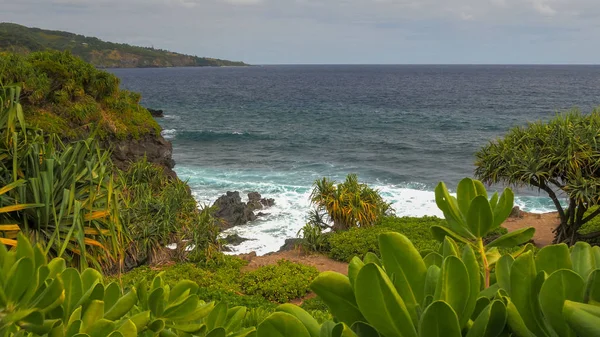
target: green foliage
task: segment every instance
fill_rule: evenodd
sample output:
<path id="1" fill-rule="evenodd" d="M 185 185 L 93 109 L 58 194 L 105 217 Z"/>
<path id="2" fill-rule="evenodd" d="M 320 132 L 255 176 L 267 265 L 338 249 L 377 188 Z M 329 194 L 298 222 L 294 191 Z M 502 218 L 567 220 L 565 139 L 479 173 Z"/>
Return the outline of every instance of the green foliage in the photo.
<path id="1" fill-rule="evenodd" d="M 197 292 L 200 298 L 207 301 L 219 301 L 227 303 L 230 306 L 245 306 L 251 309 L 256 308 L 262 308 L 270 313 L 275 307 L 271 302 L 258 295 L 243 295 L 240 283 L 241 277 L 240 268 L 248 263 L 238 258 L 224 255 L 220 263 L 201 266 L 190 263 L 183 263 L 166 266 L 162 268 L 151 268 L 147 266 L 143 266 L 136 268 L 129 272 L 121 275 L 120 280 L 125 287 L 130 287 L 141 281 L 151 281 L 154 277 L 160 273 L 165 283 L 172 287 L 182 279 L 187 279 L 197 283 L 199 287 Z M 114 281 L 119 281 L 116 277 Z"/>
<path id="2" fill-rule="evenodd" d="M 346 231 L 331 233 L 327 239 L 329 247 L 329 256 L 334 259 L 340 261 L 348 262 L 355 256 L 362 258 L 369 252 L 379 255 L 378 236 L 383 233 L 392 232 L 396 232 L 401 233 L 408 237 L 419 251 L 436 250 L 440 246 L 431 233 L 430 228 L 435 225 L 442 225 L 445 221 L 436 217 L 424 217 L 420 218 L 387 216 L 381 219 L 378 225 L 373 227 L 361 228 L 354 228 Z"/>
<path id="3" fill-rule="evenodd" d="M 165 336 L 185 336 L 191 334 L 198 336 L 247 336 L 255 331 L 254 327 L 244 328 L 243 324 L 246 316 L 246 307 L 228 307 L 225 303 L 204 303 L 197 294 L 198 287 L 193 281 L 181 280 L 171 287 L 165 284 L 160 275 L 152 279 L 150 283 L 142 281 L 126 292 L 116 283 L 105 283 L 100 273 L 92 269 L 86 269 L 82 272 L 66 267 L 64 259 L 56 258 L 48 263 L 40 246 L 32 246 L 23 235 L 19 235 L 17 249 L 7 252 L 4 246 L 0 245 L 0 296 L 0 335 L 8 337 L 25 336 L 98 336 L 127 337 L 160 335 Z"/>
<path id="4" fill-rule="evenodd" d="M 436 188 L 435 193 L 436 204 L 443 213 L 447 222 L 441 226 L 434 226 L 430 229 L 437 240 L 442 241 L 449 237 L 463 244 L 468 245 L 479 254 L 484 272 L 484 280 L 486 288 L 490 285 L 490 271 L 500 255 L 499 248 L 511 248 L 525 243 L 531 240 L 535 232 L 534 227 L 524 228 L 503 235 L 484 245 L 484 240 L 487 235 L 498 229 L 511 213 L 514 202 L 514 194 L 507 187 L 499 197 L 497 191 L 488 201 L 488 194 L 482 182 L 466 178 L 459 182 L 457 189 L 456 197 L 450 195 L 444 183 L 440 182 Z"/>
<path id="5" fill-rule="evenodd" d="M 32 28 L 10 23 L 0 23 L 0 50 L 22 52 L 44 51 L 50 49 L 62 51 L 68 50 L 75 55 L 96 66 L 105 68 L 132 67 L 162 67 L 185 66 L 245 66 L 245 63 L 232 61 L 186 55 L 153 48 L 133 46 L 125 44 L 106 42 L 93 37 L 88 37 L 61 31 L 55 31 Z"/>
<path id="6" fill-rule="evenodd" d="M 42 245 L 45 254 L 51 257 L 62 257 L 71 265 L 84 269 L 90 264 L 99 269 L 114 265 L 119 266 L 124 256 L 123 248 L 127 242 L 127 231 L 121 225 L 119 217 L 119 190 L 114 184 L 110 154 L 100 149 L 97 141 L 90 139 L 79 141 L 66 145 L 55 135 L 45 136 L 39 132 L 27 129 L 23 119 L 21 106 L 18 101 L 19 93 L 18 87 L 3 87 L 0 91 L 0 160 L 0 185 L 7 187 L 0 197 L 0 205 L 11 211 L 0 214 L 0 223 L 10 224 L 10 227 L 0 226 L 0 236 L 5 244 L 14 244 L 14 239 L 20 231 Z"/>
<path id="7" fill-rule="evenodd" d="M 322 231 L 321 227 L 310 222 L 298 231 L 297 235 L 301 237 L 301 245 L 302 249 L 306 252 L 322 252 L 327 250 L 328 246 L 327 237 Z"/>
<path id="8" fill-rule="evenodd" d="M 0 83 L 4 84 L 17 83 L 22 89 L 20 94 L 25 118 L 30 125 L 52 133 L 59 133 L 64 138 L 82 138 L 88 136 L 91 129 L 96 130 L 98 136 L 104 139 L 116 138 L 120 139 L 131 138 L 138 139 L 147 135 L 157 135 L 161 129 L 147 110 L 139 105 L 140 95 L 119 89 L 119 79 L 110 73 L 96 69 L 93 66 L 68 52 L 44 51 L 32 53 L 26 56 L 8 53 L 0 55 Z"/>
<path id="9" fill-rule="evenodd" d="M 599 209 L 592 213 L 587 212 L 600 202 L 600 162 L 597 157 L 600 147 L 597 140 L 600 127 L 600 110 L 596 109 L 586 116 L 575 110 L 558 115 L 550 121 L 530 123 L 525 127 L 512 128 L 504 138 L 492 141 L 476 154 L 476 176 L 488 183 L 506 183 L 518 186 L 532 186 L 546 192 L 553 201 L 559 213 L 561 224 L 556 232 L 555 241 L 572 244 L 581 239 L 588 239 L 600 236 L 600 229 L 583 235 L 579 233 L 580 228 L 600 214 Z M 562 206 L 560 198 L 567 198 L 567 207 Z"/>
<path id="10" fill-rule="evenodd" d="M 119 179 L 120 184 L 126 187 L 123 200 L 125 206 L 123 212 L 123 222 L 130 231 L 136 260 L 145 261 L 151 264 L 162 260 L 175 258 L 182 261 L 189 256 L 188 247 L 193 247 L 192 257 L 197 258 L 209 250 L 216 250 L 218 232 L 215 219 L 211 215 L 210 209 L 197 210 L 197 204 L 190 192 L 187 183 L 169 176 L 165 173 L 163 168 L 149 162 L 144 158 L 131 164 L 127 171 L 120 172 Z M 174 241 L 177 245 L 176 256 L 170 256 L 165 246 Z"/>
<path id="11" fill-rule="evenodd" d="M 311 266 L 307 266 L 286 260 L 281 260 L 275 265 L 270 265 L 261 267 L 256 270 L 242 274 L 241 288 L 244 293 L 251 295 L 259 295 L 269 300 L 283 303 L 296 298 L 304 296 L 309 290 L 309 284 L 318 274 L 317 269 Z"/>
<path id="12" fill-rule="evenodd" d="M 316 208 L 317 213 L 324 212 L 328 215 L 329 219 L 333 224 L 331 228 L 333 231 L 344 230 L 355 227 L 366 227 L 375 225 L 379 218 L 386 215 L 391 212 L 390 205 L 383 200 L 378 191 L 371 188 L 367 185 L 359 182 L 356 174 L 349 174 L 344 182 L 336 185 L 335 181 L 325 178 L 316 181 L 310 197 L 312 203 Z M 312 225 L 327 225 L 323 222 Z"/>

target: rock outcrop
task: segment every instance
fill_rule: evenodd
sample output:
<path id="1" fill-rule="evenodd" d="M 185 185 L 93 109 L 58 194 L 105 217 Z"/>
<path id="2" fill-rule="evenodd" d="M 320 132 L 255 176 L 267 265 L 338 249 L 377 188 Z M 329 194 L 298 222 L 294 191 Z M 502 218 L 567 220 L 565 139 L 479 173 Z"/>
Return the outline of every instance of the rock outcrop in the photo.
<path id="1" fill-rule="evenodd" d="M 147 109 L 153 117 L 157 118 L 161 118 L 164 117 L 164 111 L 159 109 L 157 110 L 149 108 L 147 108 Z"/>
<path id="2" fill-rule="evenodd" d="M 130 163 L 138 160 L 146 156 L 148 161 L 163 167 L 170 176 L 176 177 L 176 173 L 172 170 L 175 164 L 172 158 L 173 149 L 171 143 L 159 135 L 147 135 L 139 139 L 113 140 L 107 141 L 105 146 L 112 149 L 112 157 L 113 161 L 117 167 L 124 170 L 128 167 Z"/>
<path id="3" fill-rule="evenodd" d="M 221 226 L 222 230 L 237 226 L 243 225 L 250 221 L 253 221 L 257 219 L 258 215 L 254 213 L 255 210 L 259 210 L 274 205 L 274 200 L 262 198 L 260 194 L 256 192 L 252 192 L 248 194 L 248 203 L 242 202 L 239 192 L 237 191 L 232 192 L 228 191 L 226 194 L 218 198 L 213 205 L 216 209 L 214 215 L 216 217 L 222 219 Z M 259 215 L 263 215 L 261 212 Z"/>

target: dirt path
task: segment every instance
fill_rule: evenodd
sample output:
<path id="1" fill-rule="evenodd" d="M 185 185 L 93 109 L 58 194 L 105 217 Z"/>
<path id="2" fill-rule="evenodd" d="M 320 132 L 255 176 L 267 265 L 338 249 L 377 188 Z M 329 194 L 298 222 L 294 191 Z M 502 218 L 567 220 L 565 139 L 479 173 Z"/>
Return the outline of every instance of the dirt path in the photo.
<path id="1" fill-rule="evenodd" d="M 268 255 L 253 257 L 249 264 L 242 269 L 244 271 L 250 271 L 266 265 L 276 264 L 278 260 L 285 259 L 290 260 L 290 261 L 307 265 L 313 266 L 319 270 L 319 272 L 328 271 L 335 271 L 346 275 L 347 273 L 348 264 L 343 262 L 336 261 L 331 259 L 326 256 L 319 254 L 304 255 L 298 249 L 294 250 L 274 253 Z"/>
<path id="2" fill-rule="evenodd" d="M 537 247 L 542 247 L 551 244 L 554 238 L 554 234 L 552 231 L 557 227 L 560 222 L 557 212 L 541 214 L 536 214 L 523 212 L 521 218 L 510 218 L 505 221 L 502 226 L 508 229 L 509 232 L 526 227 L 534 227 L 536 231 L 533 239 Z"/>

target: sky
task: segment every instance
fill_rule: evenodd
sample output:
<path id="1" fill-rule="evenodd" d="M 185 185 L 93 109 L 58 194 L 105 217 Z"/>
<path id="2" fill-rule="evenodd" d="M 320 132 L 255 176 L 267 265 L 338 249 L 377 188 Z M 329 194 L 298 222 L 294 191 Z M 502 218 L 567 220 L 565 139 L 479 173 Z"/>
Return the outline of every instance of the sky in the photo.
<path id="1" fill-rule="evenodd" d="M 0 22 L 12 22 L 35 27 L 67 31 L 100 38 L 104 40 L 165 49 L 195 55 L 243 61 L 254 64 L 600 64 L 600 0 L 594 0 L 0 0 Z"/>

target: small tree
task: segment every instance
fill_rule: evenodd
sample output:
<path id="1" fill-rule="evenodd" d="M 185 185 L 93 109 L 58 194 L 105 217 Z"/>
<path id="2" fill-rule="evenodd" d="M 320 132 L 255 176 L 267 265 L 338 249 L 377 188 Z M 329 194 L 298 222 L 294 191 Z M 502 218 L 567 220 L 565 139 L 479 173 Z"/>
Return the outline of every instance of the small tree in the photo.
<path id="1" fill-rule="evenodd" d="M 344 183 L 336 184 L 332 179 L 324 178 L 316 181 L 310 197 L 311 202 L 316 208 L 316 212 L 325 212 L 333 224 L 331 227 L 334 231 L 348 229 L 354 227 L 361 227 L 374 225 L 380 216 L 386 215 L 391 209 L 389 204 L 385 202 L 380 195 L 378 190 L 370 188 L 368 185 L 358 182 L 358 178 L 356 174 L 349 174 Z"/>
<path id="2" fill-rule="evenodd" d="M 570 245 L 581 239 L 589 239 L 600 236 L 600 231 L 584 235 L 578 233 L 579 229 L 600 213 L 600 208 L 594 208 L 600 201 L 600 109 L 595 109 L 588 115 L 583 115 L 577 109 L 558 115 L 552 120 L 546 123 L 542 122 L 529 123 L 526 127 L 518 127 L 511 129 L 505 137 L 491 142 L 476 153 L 475 174 L 478 178 L 487 183 L 505 183 L 516 186 L 532 186 L 546 192 L 556 206 L 560 219 L 560 224 L 555 230 L 555 243 L 564 242 Z M 566 199 L 567 203 L 566 209 L 560 201 Z"/>

